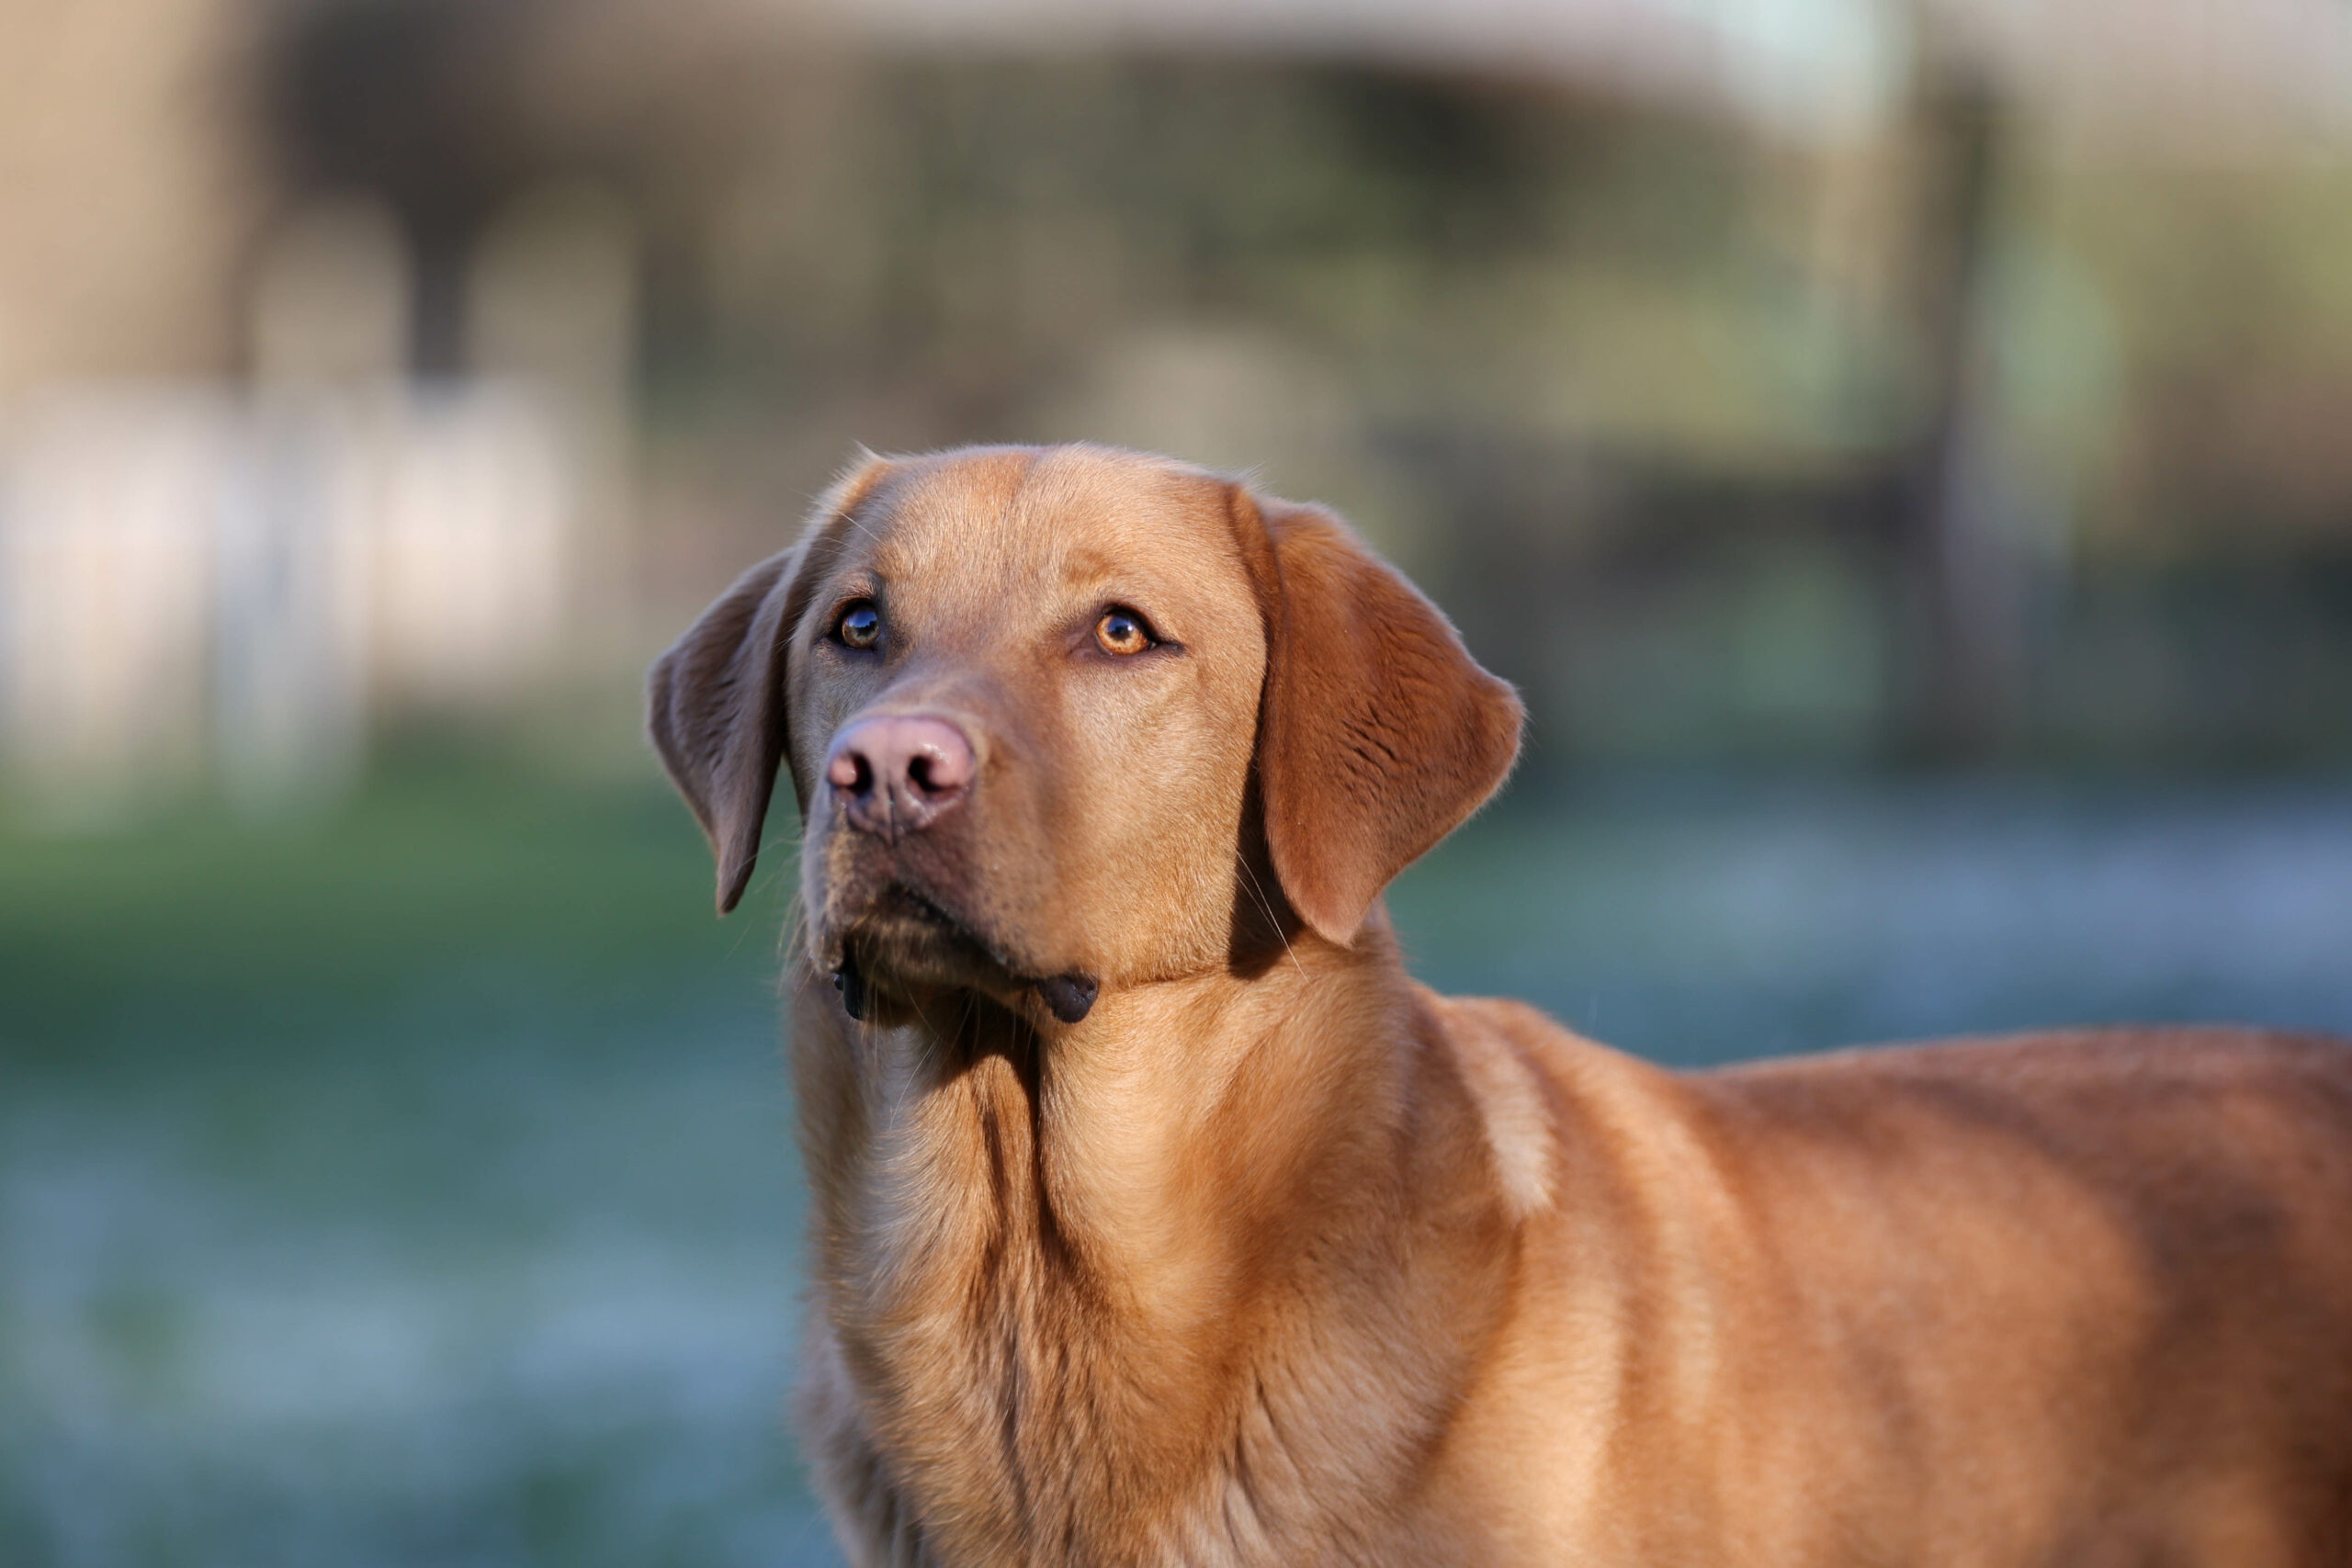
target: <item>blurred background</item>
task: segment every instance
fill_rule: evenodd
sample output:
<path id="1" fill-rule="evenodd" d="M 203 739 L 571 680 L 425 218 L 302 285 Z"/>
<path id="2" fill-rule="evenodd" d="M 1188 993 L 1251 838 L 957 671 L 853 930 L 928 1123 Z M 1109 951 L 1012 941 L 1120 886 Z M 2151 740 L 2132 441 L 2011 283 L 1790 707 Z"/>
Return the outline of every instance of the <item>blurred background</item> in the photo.
<path id="1" fill-rule="evenodd" d="M 1528 760 L 1503 801 L 1400 883 L 1392 903 L 1420 972 L 1442 987 L 1525 994 L 1582 1030 L 1675 1064 L 2041 1021 L 2225 1018 L 2352 1032 L 2352 12 L 2325 0 L 0 0 L 0 1563 L 831 1563 L 785 1429 L 801 1220 L 772 987 L 788 855 L 772 852 L 746 912 L 712 922 L 707 854 L 638 738 L 642 666 L 740 568 L 778 547 L 851 448 L 1081 437 L 1162 449 L 1337 505 L 1440 599 L 1533 712 Z"/>

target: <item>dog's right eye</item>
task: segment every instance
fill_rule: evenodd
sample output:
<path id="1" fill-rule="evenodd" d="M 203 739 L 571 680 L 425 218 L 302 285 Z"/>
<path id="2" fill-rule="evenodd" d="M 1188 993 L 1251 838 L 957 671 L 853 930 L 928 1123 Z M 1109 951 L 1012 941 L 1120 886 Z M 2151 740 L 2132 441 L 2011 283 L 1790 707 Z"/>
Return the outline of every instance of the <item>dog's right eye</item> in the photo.
<path id="1" fill-rule="evenodd" d="M 879 612 L 870 601 L 858 601 L 842 611 L 836 625 L 835 635 L 842 643 L 854 649 L 870 649 L 878 641 L 880 627 Z"/>

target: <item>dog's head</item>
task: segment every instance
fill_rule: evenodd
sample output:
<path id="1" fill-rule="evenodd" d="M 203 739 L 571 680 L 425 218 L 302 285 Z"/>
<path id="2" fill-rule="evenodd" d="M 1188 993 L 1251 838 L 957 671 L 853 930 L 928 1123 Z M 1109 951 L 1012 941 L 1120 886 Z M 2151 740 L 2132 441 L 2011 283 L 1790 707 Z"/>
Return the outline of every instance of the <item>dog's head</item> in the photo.
<path id="1" fill-rule="evenodd" d="M 977 449 L 862 462 L 821 500 L 799 545 L 748 571 L 653 667 L 650 728 L 657 750 L 713 843 L 722 913 L 745 891 L 779 765 L 786 766 L 806 822 L 800 870 L 810 961 L 841 976 L 854 1012 L 951 987 L 1075 1022 L 1099 991 L 1245 964 L 1300 928 L 1348 945 L 1385 883 L 1487 798 L 1514 759 L 1522 710 L 1510 688 L 1475 664 L 1442 615 L 1328 512 L 1255 497 L 1244 485 L 1158 457 L 1083 446 Z"/>

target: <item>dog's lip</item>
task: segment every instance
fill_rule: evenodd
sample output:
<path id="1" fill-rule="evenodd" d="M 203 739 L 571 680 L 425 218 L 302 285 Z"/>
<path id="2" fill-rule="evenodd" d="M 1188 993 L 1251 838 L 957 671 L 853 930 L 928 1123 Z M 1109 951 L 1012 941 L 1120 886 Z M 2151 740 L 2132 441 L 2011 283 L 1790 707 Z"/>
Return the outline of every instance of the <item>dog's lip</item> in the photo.
<path id="1" fill-rule="evenodd" d="M 887 952 L 876 951 L 876 942 L 859 940 L 881 919 L 911 919 L 942 932 L 980 962 L 1006 991 L 1035 990 L 1046 1009 L 1064 1023 L 1078 1023 L 1091 1009 L 1101 988 L 1095 976 L 1081 970 L 1047 971 L 1015 962 L 966 921 L 919 889 L 897 879 L 884 884 L 855 919 L 850 922 L 832 944 L 836 976 L 854 967 L 863 978 L 889 977 Z"/>
<path id="2" fill-rule="evenodd" d="M 968 943 L 1010 971 L 1011 967 L 997 951 L 967 923 L 918 889 L 901 881 L 892 881 L 884 886 L 858 924 L 880 913 L 909 915 L 939 927 Z"/>
<path id="3" fill-rule="evenodd" d="M 831 946 L 844 953 L 854 947 L 863 952 L 872 944 L 859 941 L 879 921 L 890 919 L 911 919 L 948 935 L 1002 973 L 1009 984 L 1025 984 L 1019 966 L 966 920 L 951 912 L 933 897 L 901 879 L 885 882 L 855 917 L 845 924 Z"/>

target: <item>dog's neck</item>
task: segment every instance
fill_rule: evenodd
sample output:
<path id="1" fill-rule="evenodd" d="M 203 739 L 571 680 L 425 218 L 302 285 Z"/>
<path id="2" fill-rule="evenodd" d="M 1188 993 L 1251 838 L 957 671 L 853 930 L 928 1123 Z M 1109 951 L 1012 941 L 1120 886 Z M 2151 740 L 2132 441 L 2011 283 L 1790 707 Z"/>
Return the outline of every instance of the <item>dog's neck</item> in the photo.
<path id="1" fill-rule="evenodd" d="M 854 1419 L 901 1507 L 933 1534 L 953 1533 L 956 1561 L 1024 1560 L 1047 1540 L 1077 1561 L 1149 1561 L 1215 1537 L 1245 1561 L 1368 1526 L 1408 1488 L 1498 1303 L 1511 1252 L 1476 1110 L 1384 928 L 1346 950 L 1310 938 L 1253 978 L 1221 973 L 1108 992 L 1086 1021 L 1046 1041 L 993 1004 L 933 996 L 912 1025 L 869 1030 L 851 1021 L 813 972 L 801 976 L 796 1056 L 820 1267 L 820 1294 Z"/>

